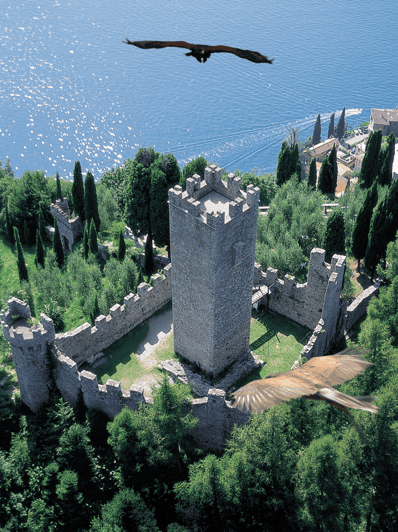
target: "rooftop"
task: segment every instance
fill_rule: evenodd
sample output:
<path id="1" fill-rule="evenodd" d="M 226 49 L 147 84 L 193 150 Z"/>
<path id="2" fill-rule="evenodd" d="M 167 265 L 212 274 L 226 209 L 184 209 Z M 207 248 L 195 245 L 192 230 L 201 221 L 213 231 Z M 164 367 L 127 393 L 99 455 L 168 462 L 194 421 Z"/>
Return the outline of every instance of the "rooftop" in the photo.
<path id="1" fill-rule="evenodd" d="M 229 204 L 230 200 L 224 196 L 218 193 L 219 192 L 212 191 L 200 199 L 200 209 L 208 213 L 224 212 L 226 216 L 229 214 Z"/>

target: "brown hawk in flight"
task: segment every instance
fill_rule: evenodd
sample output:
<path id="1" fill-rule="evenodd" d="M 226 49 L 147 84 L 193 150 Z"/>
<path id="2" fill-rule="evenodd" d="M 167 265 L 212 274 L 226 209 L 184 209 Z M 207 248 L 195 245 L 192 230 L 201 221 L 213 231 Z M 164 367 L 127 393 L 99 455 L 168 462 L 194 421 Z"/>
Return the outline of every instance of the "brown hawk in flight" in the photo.
<path id="1" fill-rule="evenodd" d="M 267 63 L 272 64 L 273 61 L 258 52 L 221 45 L 213 46 L 198 44 L 191 44 L 184 41 L 130 41 L 127 37 L 126 40 L 121 42 L 128 44 L 144 49 L 172 47 L 176 47 L 189 49 L 191 52 L 184 54 L 187 56 L 193 56 L 200 62 L 206 62 L 212 53 L 231 53 L 241 58 L 257 63 Z"/>

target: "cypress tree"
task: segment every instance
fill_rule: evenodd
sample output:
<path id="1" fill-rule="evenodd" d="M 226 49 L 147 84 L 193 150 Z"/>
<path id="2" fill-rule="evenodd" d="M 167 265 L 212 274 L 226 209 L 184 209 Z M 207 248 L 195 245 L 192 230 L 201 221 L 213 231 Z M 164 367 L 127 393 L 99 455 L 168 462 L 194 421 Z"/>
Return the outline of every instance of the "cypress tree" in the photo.
<path id="1" fill-rule="evenodd" d="M 331 165 L 332 171 L 332 192 L 334 195 L 337 185 L 338 170 L 337 161 L 337 153 L 336 146 L 334 145 L 329 155 L 329 160 Z"/>
<path id="2" fill-rule="evenodd" d="M 99 308 L 98 301 L 97 293 L 96 292 L 95 299 L 92 309 L 90 313 L 90 318 L 92 326 L 96 325 L 95 324 L 95 320 L 100 314 L 101 313 Z"/>
<path id="3" fill-rule="evenodd" d="M 88 258 L 89 248 L 88 239 L 89 241 L 88 234 L 88 229 L 87 224 L 86 222 L 84 228 L 83 247 L 84 257 L 86 261 Z"/>
<path id="4" fill-rule="evenodd" d="M 300 160 L 298 144 L 295 144 L 292 149 L 289 149 L 290 153 L 290 167 L 289 174 L 287 178 L 287 181 L 294 174 L 296 174 L 299 182 L 301 181 L 301 162 Z"/>
<path id="5" fill-rule="evenodd" d="M 377 188 L 377 184 L 375 181 L 371 187 L 367 192 L 366 196 L 357 216 L 353 229 L 352 244 L 351 250 L 358 263 L 357 271 L 360 272 L 360 262 L 365 256 L 367 247 L 370 227 L 373 211 L 377 203 L 378 197 Z"/>
<path id="6" fill-rule="evenodd" d="M 154 267 L 153 255 L 152 240 L 152 234 L 153 233 L 149 232 L 147 238 L 145 246 L 145 260 L 144 267 L 145 273 L 148 277 L 152 274 Z"/>
<path id="7" fill-rule="evenodd" d="M 396 233 L 398 229 L 398 180 L 394 180 L 389 187 L 388 192 L 386 198 L 386 204 L 387 216 L 391 216 L 388 218 L 386 218 L 385 232 L 385 236 L 388 242 L 395 240 Z"/>
<path id="8" fill-rule="evenodd" d="M 57 193 L 56 198 L 61 200 L 63 199 L 60 182 L 59 176 L 59 172 L 57 172 L 56 175 L 56 179 Z"/>
<path id="9" fill-rule="evenodd" d="M 329 157 L 326 157 L 323 161 L 320 171 L 318 181 L 318 190 L 325 194 L 333 194 L 333 169 Z"/>
<path id="10" fill-rule="evenodd" d="M 28 229 L 28 225 L 26 219 L 25 219 L 23 224 L 23 228 L 24 242 L 26 245 L 30 245 L 30 239 L 29 241 L 30 233 Z"/>
<path id="11" fill-rule="evenodd" d="M 45 265 L 45 250 L 42 241 L 39 229 L 37 229 L 36 232 L 36 251 L 35 264 L 37 269 L 39 263 L 44 269 Z"/>
<path id="12" fill-rule="evenodd" d="M 84 197 L 85 207 L 85 214 L 88 225 L 89 225 L 92 218 L 94 221 L 97 233 L 98 234 L 100 227 L 100 219 L 98 209 L 98 203 L 95 184 L 93 175 L 88 171 L 86 176 L 85 183 L 85 193 Z"/>
<path id="13" fill-rule="evenodd" d="M 387 145 L 385 150 L 383 153 L 383 157 L 381 161 L 381 169 L 379 175 L 379 183 L 384 186 L 386 185 L 390 185 L 392 181 L 392 169 L 395 151 L 395 137 L 392 132 L 387 139 Z"/>
<path id="14" fill-rule="evenodd" d="M 120 230 L 119 238 L 118 253 L 118 259 L 120 262 L 124 260 L 125 256 L 126 248 L 126 246 L 122 230 Z"/>
<path id="15" fill-rule="evenodd" d="M 20 284 L 23 280 L 29 282 L 28 274 L 23 253 L 23 251 L 20 240 L 19 235 L 17 228 L 14 228 L 14 238 L 16 243 L 18 256 L 17 262 Z"/>
<path id="16" fill-rule="evenodd" d="M 364 259 L 365 266 L 371 275 L 371 281 L 373 282 L 374 275 L 378 264 L 386 256 L 387 242 L 385 231 L 386 227 L 386 224 L 391 223 L 391 215 L 387 214 L 386 198 L 379 203 L 373 214 L 371 221 L 367 247 Z"/>
<path id="17" fill-rule="evenodd" d="M 97 253 L 98 251 L 98 247 L 97 234 L 94 221 L 92 218 L 89 227 L 89 241 L 88 239 L 90 253 Z"/>
<path id="18" fill-rule="evenodd" d="M 344 107 L 339 119 L 336 129 L 336 136 L 339 140 L 344 136 L 345 130 L 345 107 Z"/>
<path id="19" fill-rule="evenodd" d="M 40 208 L 39 212 L 38 223 L 38 227 L 42 241 L 43 242 L 47 240 L 48 239 L 48 235 L 47 231 L 45 227 L 43 214 Z"/>
<path id="20" fill-rule="evenodd" d="M 331 138 L 335 136 L 335 132 L 334 121 L 335 115 L 333 112 L 332 115 L 331 114 L 328 130 L 328 138 Z"/>
<path id="21" fill-rule="evenodd" d="M 324 248 L 326 252 L 325 256 L 325 260 L 329 263 L 334 253 L 341 254 L 345 254 L 345 234 L 344 219 L 343 214 L 340 209 L 339 211 L 334 211 L 328 218 L 326 227 L 325 231 L 324 242 Z"/>
<path id="22" fill-rule="evenodd" d="M 376 178 L 379 166 L 379 158 L 380 150 L 382 139 L 382 131 L 378 129 L 378 131 L 370 133 L 366 147 L 366 149 L 361 169 L 360 180 L 360 186 L 363 188 L 370 188 Z"/>
<path id="23" fill-rule="evenodd" d="M 144 282 L 144 278 L 143 273 L 141 266 L 139 268 L 139 272 L 136 287 L 135 292 L 137 292 L 137 288 L 139 285 L 140 284 Z"/>
<path id="24" fill-rule="evenodd" d="M 83 224 L 86 219 L 84 205 L 84 191 L 82 173 L 80 162 L 76 160 L 74 170 L 74 181 L 72 186 L 72 190 L 73 202 L 76 215 L 78 215 Z"/>
<path id="25" fill-rule="evenodd" d="M 320 143 L 321 141 L 321 118 L 319 113 L 318 116 L 314 125 L 314 127 L 312 139 L 312 144 L 315 145 Z"/>
<path id="26" fill-rule="evenodd" d="M 316 164 L 316 157 L 313 157 L 310 164 L 308 176 L 308 187 L 315 191 L 316 188 L 316 181 L 317 177 Z"/>
<path id="27" fill-rule="evenodd" d="M 276 172 L 276 183 L 279 187 L 289 179 L 290 175 L 288 175 L 290 170 L 290 151 L 288 145 L 286 141 L 284 141 L 281 146 L 281 149 L 278 156 L 278 160 Z"/>
<path id="28" fill-rule="evenodd" d="M 64 254 L 60 235 L 57 220 L 58 219 L 54 218 L 54 227 L 55 229 L 53 243 L 53 250 L 56 256 L 56 260 L 60 269 L 63 266 L 64 262 Z"/>
<path id="29" fill-rule="evenodd" d="M 7 202 L 5 207 L 6 211 L 6 226 L 8 239 L 11 244 L 11 245 L 15 245 L 15 240 L 14 231 L 9 218 L 8 209 L 8 202 Z"/>

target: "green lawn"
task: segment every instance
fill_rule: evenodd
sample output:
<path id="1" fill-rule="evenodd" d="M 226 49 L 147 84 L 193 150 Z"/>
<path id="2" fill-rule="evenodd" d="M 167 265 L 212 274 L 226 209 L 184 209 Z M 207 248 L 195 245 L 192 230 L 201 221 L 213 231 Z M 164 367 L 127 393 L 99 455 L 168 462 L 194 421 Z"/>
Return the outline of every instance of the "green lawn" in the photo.
<path id="1" fill-rule="evenodd" d="M 311 334 L 309 329 L 303 328 L 276 314 L 253 311 L 252 316 L 250 336 L 250 349 L 267 363 L 261 370 L 253 373 L 242 381 L 242 385 L 255 379 L 262 378 L 271 373 L 276 373 L 289 370 L 294 362 L 298 358 L 302 348 L 307 342 Z M 172 358 L 178 358 L 174 351 L 174 338 L 172 332 L 167 338 L 156 350 L 153 354 L 155 365 L 148 369 L 142 366 L 136 354 L 139 345 L 145 338 L 149 326 L 145 322 L 139 326 L 104 351 L 108 361 L 104 364 L 95 368 L 90 368 L 104 384 L 108 378 L 121 381 L 123 390 L 128 390 L 132 384 L 146 378 L 155 378 L 158 382 L 162 377 L 162 372 L 156 367 L 159 362 Z M 167 303 L 157 314 L 165 312 L 171 308 L 171 303 Z"/>

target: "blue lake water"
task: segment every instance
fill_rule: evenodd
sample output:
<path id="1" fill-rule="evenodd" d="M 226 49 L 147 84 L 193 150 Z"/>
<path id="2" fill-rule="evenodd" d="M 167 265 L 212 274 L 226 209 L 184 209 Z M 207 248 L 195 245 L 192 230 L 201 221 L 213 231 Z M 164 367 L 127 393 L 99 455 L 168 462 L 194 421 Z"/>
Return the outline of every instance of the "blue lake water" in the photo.
<path id="1" fill-rule="evenodd" d="M 262 171 L 275 171 L 280 144 L 286 135 L 286 127 L 292 126 L 301 129 L 301 141 L 311 135 L 318 112 L 322 119 L 322 139 L 326 137 L 330 114 L 336 112 L 336 123 L 342 108 L 346 107 L 348 125 L 354 125 L 369 120 L 371 107 L 396 107 L 398 103 L 398 1 L 391 0 L 252 0 L 249 7 L 240 0 L 203 0 L 199 3 L 188 0 L 68 0 L 0 0 L 0 159 L 4 162 L 8 156 L 18 178 L 27 170 L 40 169 L 53 176 L 58 170 L 62 178 L 71 178 L 75 161 L 80 160 L 84 171 L 91 170 L 97 182 L 103 171 L 134 156 L 139 147 L 154 146 L 156 151 L 174 153 L 182 168 L 190 160 L 201 155 L 229 171 L 249 171 L 257 166 Z M 214 54 L 204 65 L 184 56 L 184 49 L 143 50 L 120 43 L 126 36 L 131 40 L 183 40 L 194 43 L 224 44 L 258 51 L 274 59 L 274 64 L 255 64 L 229 54 Z"/>

